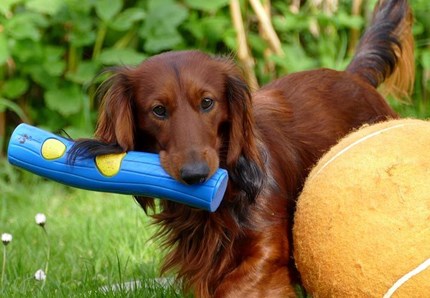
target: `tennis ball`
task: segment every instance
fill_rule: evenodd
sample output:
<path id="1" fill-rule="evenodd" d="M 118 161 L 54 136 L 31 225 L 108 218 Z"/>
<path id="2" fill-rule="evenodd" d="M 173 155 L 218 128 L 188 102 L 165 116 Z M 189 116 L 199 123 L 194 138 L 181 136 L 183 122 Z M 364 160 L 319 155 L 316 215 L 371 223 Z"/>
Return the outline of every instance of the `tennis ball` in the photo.
<path id="1" fill-rule="evenodd" d="M 343 139 L 328 152 L 322 158 L 311 172 L 297 203 L 293 231 L 294 255 L 297 268 L 301 275 L 304 287 L 314 297 L 392 297 L 429 297 L 430 293 L 430 122 L 410 119 L 389 121 L 361 128 Z"/>

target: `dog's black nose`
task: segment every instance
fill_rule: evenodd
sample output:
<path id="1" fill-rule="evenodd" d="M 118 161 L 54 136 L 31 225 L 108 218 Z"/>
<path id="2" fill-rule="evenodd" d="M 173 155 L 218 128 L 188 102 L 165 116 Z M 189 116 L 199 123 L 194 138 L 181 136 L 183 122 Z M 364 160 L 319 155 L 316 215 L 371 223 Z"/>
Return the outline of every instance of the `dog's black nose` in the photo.
<path id="1" fill-rule="evenodd" d="M 210 171 L 209 167 L 206 163 L 202 162 L 198 162 L 196 163 L 191 163 L 187 164 L 181 168 L 180 172 L 182 180 L 187 184 L 194 184 L 201 183 L 205 182 L 208 177 Z"/>

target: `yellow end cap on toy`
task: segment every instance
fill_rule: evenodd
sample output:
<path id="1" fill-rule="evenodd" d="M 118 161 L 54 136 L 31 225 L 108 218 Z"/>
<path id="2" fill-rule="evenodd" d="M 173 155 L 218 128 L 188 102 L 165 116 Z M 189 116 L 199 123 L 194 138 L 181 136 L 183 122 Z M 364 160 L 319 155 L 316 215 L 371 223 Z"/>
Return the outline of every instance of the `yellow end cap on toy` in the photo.
<path id="1" fill-rule="evenodd" d="M 60 141 L 56 139 L 50 138 L 52 139 L 47 139 L 43 144 L 41 150 L 42 157 L 48 160 L 54 160 L 59 158 L 63 156 L 66 151 L 66 145 Z"/>
<path id="2" fill-rule="evenodd" d="M 122 153 L 118 154 L 110 154 L 97 156 L 95 160 L 96 165 L 98 170 L 105 176 L 110 177 L 114 176 L 119 172 L 121 165 L 121 163 L 126 154 L 127 153 Z"/>

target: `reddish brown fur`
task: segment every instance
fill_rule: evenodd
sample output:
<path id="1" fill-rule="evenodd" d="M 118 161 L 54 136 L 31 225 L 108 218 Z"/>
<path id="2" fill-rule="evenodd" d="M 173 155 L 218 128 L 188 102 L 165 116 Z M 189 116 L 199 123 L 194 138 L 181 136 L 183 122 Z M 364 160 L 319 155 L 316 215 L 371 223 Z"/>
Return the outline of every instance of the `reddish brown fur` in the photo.
<path id="1" fill-rule="evenodd" d="M 105 95 L 96 135 L 101 142 L 112 144 L 104 150 L 140 150 L 160 153 L 162 165 L 177 180 L 184 181 L 181 170 L 185 166 L 207 165 L 212 174 L 220 165 L 228 170 L 230 177 L 229 185 L 221 206 L 214 214 L 168 201 L 161 201 L 161 211 L 153 217 L 161 225 L 160 235 L 169 251 L 162 271 L 175 269 L 186 290 L 192 290 L 197 297 L 283 297 L 294 296 L 293 284 L 296 276 L 291 258 L 290 234 L 295 201 L 309 170 L 327 149 L 353 129 L 362 125 L 398 117 L 374 88 L 388 78 L 404 59 L 411 59 L 412 54 L 400 56 L 402 46 L 411 35 L 409 26 L 404 25 L 408 15 L 406 1 L 388 1 L 389 8 L 400 21 L 384 31 L 379 20 L 372 23 L 372 29 L 384 32 L 374 37 L 365 36 L 366 45 L 360 45 L 366 50 L 354 59 L 348 71 L 322 69 L 297 73 L 279 79 L 251 95 L 239 71 L 231 60 L 211 57 L 198 51 L 170 52 L 149 59 L 136 68 L 122 68 L 116 72 Z M 154 115 L 153 108 L 160 104 L 167 109 L 167 116 L 162 119 Z M 215 101 L 213 109 L 202 111 L 201 100 L 208 97 Z M 151 198 L 136 198 L 144 209 L 154 206 Z M 372 58 L 365 53 L 374 44 L 384 46 L 373 51 Z M 367 60 L 362 68 L 358 62 L 364 56 Z M 404 29 L 398 34 L 400 23 Z M 390 19 L 390 15 L 379 19 Z"/>

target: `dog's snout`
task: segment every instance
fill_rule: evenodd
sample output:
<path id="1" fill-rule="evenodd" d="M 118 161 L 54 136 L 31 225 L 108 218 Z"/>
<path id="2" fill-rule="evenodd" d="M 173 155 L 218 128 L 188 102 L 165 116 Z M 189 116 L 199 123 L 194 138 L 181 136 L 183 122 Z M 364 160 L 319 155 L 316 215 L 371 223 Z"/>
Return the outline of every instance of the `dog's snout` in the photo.
<path id="1" fill-rule="evenodd" d="M 191 163 L 187 164 L 181 168 L 180 172 L 181 178 L 185 183 L 190 184 L 194 184 L 201 183 L 205 182 L 209 175 L 210 169 L 207 163 L 203 162 L 198 162 L 196 163 Z"/>

